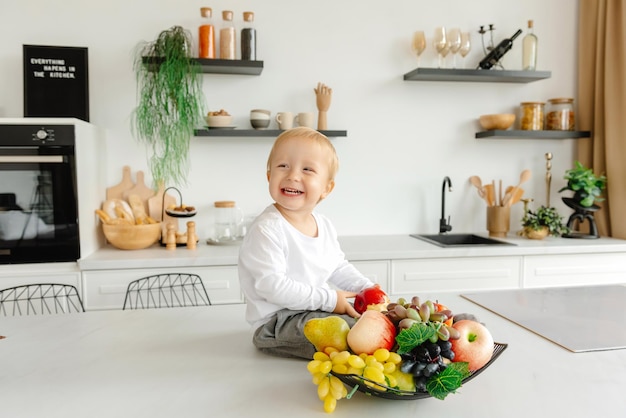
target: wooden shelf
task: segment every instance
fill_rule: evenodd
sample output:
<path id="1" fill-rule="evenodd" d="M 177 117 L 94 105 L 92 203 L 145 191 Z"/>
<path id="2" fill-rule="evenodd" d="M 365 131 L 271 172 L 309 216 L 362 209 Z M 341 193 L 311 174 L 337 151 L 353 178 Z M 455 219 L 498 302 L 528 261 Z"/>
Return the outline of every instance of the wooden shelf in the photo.
<path id="1" fill-rule="evenodd" d="M 522 139 L 571 139 L 588 138 L 592 135 L 590 131 L 567 131 L 545 130 L 534 131 L 524 130 L 492 130 L 488 131 L 477 132 L 474 138 L 499 138 Z"/>
<path id="2" fill-rule="evenodd" d="M 223 74 L 256 75 L 260 75 L 263 69 L 263 61 L 236 60 L 214 59 L 193 58 L 193 60 L 200 63 L 202 73 Z M 163 62 L 163 58 L 153 58 L 143 57 L 143 63 L 147 65 L 158 66 Z"/>
<path id="3" fill-rule="evenodd" d="M 490 82 L 513 83 L 527 83 L 549 78 L 551 77 L 551 72 L 547 71 L 520 71 L 498 70 L 493 69 L 489 70 L 458 69 L 422 68 L 418 68 L 408 73 L 404 74 L 404 81 L 443 81 L 466 82 Z"/>
<path id="4" fill-rule="evenodd" d="M 281 134 L 284 130 L 274 129 L 261 129 L 257 130 L 253 129 L 197 129 L 195 132 L 195 136 L 200 137 L 275 137 Z M 328 137 L 347 137 L 347 130 L 321 130 L 320 132 Z"/>

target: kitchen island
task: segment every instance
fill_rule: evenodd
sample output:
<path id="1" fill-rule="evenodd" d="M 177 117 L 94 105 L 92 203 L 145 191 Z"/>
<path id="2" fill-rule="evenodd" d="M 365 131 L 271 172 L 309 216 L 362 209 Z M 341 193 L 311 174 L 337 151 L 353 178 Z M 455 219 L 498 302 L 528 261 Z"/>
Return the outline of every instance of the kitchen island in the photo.
<path id="1" fill-rule="evenodd" d="M 0 324 L 0 362 L 0 391 L 2 416 L 11 417 L 187 417 L 277 417 L 281 416 L 310 417 L 326 416 L 304 361 L 271 357 L 260 353 L 252 346 L 250 329 L 244 318 L 244 303 L 220 306 L 130 311 L 115 310 L 56 316 L 1 318 Z M 488 369 L 442 401 L 434 399 L 403 401 L 374 398 L 358 393 L 352 398 L 339 401 L 333 417 L 378 417 L 399 416 L 484 418 L 565 416 L 570 417 L 623 417 L 626 406 L 623 390 L 626 386 L 626 350 L 573 353 L 461 297 L 456 293 L 418 294 L 423 298 L 438 299 L 456 312 L 473 312 L 487 325 L 496 341 L 508 344 L 508 348 Z"/>

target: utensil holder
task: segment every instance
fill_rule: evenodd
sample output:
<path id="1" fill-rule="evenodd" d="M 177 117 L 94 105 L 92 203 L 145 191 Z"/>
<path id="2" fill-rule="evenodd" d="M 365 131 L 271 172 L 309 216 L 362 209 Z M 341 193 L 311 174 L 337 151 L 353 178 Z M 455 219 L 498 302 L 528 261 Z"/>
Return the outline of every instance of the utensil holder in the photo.
<path id="1" fill-rule="evenodd" d="M 487 206 L 487 228 L 490 237 L 506 237 L 507 234 L 510 228 L 510 206 Z"/>

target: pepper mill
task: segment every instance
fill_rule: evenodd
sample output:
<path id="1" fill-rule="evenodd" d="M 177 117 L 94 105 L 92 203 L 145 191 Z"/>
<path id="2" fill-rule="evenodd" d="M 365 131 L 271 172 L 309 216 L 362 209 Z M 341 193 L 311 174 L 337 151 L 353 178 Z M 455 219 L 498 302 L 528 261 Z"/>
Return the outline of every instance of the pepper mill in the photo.
<path id="1" fill-rule="evenodd" d="M 187 244 L 186 242 L 187 249 L 196 249 L 197 239 L 196 233 L 195 222 L 191 221 L 187 222 Z"/>
<path id="2" fill-rule="evenodd" d="M 550 198 L 551 174 L 551 169 L 552 165 L 551 162 L 552 156 L 553 158 L 552 153 L 549 152 L 545 154 L 546 162 L 546 171 L 547 169 L 546 176 L 546 207 L 550 207 Z"/>
<path id="3" fill-rule="evenodd" d="M 176 238 L 176 233 L 174 225 L 168 222 L 167 226 L 167 230 L 166 247 L 167 250 L 175 250 L 177 245 Z"/>

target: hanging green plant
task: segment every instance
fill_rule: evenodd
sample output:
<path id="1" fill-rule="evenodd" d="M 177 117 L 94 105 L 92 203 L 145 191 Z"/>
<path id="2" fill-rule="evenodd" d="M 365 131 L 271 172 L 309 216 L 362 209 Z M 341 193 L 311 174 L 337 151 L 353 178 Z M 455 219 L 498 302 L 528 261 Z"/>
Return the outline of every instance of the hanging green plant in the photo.
<path id="1" fill-rule="evenodd" d="M 184 185 L 189 170 L 188 163 L 189 145 L 195 129 L 201 122 L 204 114 L 204 99 L 200 66 L 197 62 L 191 59 L 192 39 L 190 32 L 179 26 L 174 26 L 169 29 L 162 31 L 153 42 L 142 42 L 136 47 L 134 57 L 134 69 L 138 85 L 138 104 L 132 115 L 132 132 L 137 139 L 146 143 L 153 153 L 148 161 L 154 183 Z"/>

